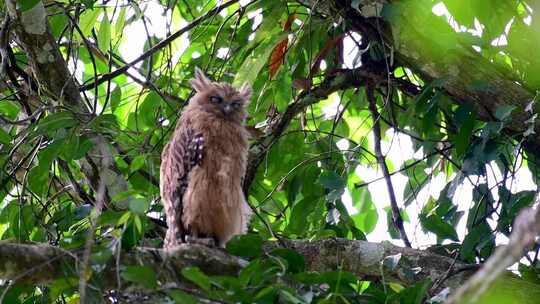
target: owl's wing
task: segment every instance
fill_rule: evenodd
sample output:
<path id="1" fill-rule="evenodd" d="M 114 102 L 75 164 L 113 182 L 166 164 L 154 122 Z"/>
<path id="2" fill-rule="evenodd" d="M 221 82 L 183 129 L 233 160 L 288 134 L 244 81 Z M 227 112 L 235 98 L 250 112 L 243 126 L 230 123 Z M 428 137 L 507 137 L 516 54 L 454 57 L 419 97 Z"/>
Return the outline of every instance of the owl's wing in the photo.
<path id="1" fill-rule="evenodd" d="M 183 241 L 185 236 L 184 229 L 182 222 L 182 210 L 183 212 L 182 198 L 188 185 L 188 177 L 190 172 L 195 166 L 200 165 L 203 159 L 204 145 L 204 139 L 202 134 L 195 132 L 193 129 L 179 125 L 175 131 L 170 141 L 165 147 L 162 154 L 162 161 L 160 169 L 160 190 L 162 200 L 165 210 L 168 228 L 164 244 L 165 248 L 171 247 Z"/>

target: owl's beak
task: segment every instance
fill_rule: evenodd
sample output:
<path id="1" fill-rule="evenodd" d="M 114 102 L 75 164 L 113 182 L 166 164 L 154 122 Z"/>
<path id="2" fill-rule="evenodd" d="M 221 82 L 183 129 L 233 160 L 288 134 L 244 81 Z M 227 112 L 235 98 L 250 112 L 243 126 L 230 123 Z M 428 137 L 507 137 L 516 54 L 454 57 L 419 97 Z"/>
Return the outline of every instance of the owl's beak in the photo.
<path id="1" fill-rule="evenodd" d="M 224 114 L 230 114 L 232 111 L 232 106 L 228 104 L 227 104 L 223 106 L 223 110 Z"/>

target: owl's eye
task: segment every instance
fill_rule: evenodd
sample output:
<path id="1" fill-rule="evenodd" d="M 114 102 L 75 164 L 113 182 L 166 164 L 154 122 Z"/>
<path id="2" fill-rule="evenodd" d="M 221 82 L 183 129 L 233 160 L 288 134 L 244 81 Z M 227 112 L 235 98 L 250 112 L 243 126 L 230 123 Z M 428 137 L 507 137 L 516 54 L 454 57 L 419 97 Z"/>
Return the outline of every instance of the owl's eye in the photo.
<path id="1" fill-rule="evenodd" d="M 236 109 L 240 107 L 241 106 L 241 102 L 237 100 L 236 100 L 231 103 L 232 107 Z"/>
<path id="2" fill-rule="evenodd" d="M 223 99 L 221 97 L 217 96 L 210 96 L 210 101 L 214 103 L 218 103 L 218 104 L 223 102 Z"/>

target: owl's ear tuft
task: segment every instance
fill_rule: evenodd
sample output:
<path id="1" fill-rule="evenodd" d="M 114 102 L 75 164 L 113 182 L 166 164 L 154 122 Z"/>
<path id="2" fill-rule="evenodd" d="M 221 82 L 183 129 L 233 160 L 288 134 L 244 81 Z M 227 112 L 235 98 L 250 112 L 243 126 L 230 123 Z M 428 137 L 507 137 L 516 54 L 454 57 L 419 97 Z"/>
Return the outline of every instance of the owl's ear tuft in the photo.
<path id="1" fill-rule="evenodd" d="M 207 90 L 209 86 L 211 86 L 212 82 L 204 73 L 200 68 L 196 67 L 195 68 L 195 78 L 188 80 L 195 91 L 200 92 Z"/>
<path id="2" fill-rule="evenodd" d="M 239 92 L 240 96 L 244 99 L 246 103 L 248 103 L 250 98 L 251 98 L 252 93 L 252 89 L 250 84 L 247 82 L 246 82 L 240 87 Z"/>

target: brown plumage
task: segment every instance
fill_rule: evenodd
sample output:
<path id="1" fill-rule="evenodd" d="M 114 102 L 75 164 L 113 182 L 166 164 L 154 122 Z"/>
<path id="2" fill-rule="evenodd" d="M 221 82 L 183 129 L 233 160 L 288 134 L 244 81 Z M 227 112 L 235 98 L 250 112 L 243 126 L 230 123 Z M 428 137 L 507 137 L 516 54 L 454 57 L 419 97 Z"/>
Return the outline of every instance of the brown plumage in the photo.
<path id="1" fill-rule="evenodd" d="M 196 92 L 183 111 L 172 136 L 162 153 L 162 161 L 160 171 L 160 189 L 167 220 L 168 228 L 163 247 L 168 249 L 189 239 L 212 238 L 222 247 L 233 235 L 245 233 L 251 211 L 245 200 L 242 188 L 242 179 L 245 172 L 248 148 L 248 133 L 244 125 L 244 121 L 247 115 L 245 108 L 251 96 L 251 89 L 247 84 L 237 90 L 229 84 L 213 82 L 206 77 L 201 70 L 195 69 L 195 77 L 190 82 Z"/>

